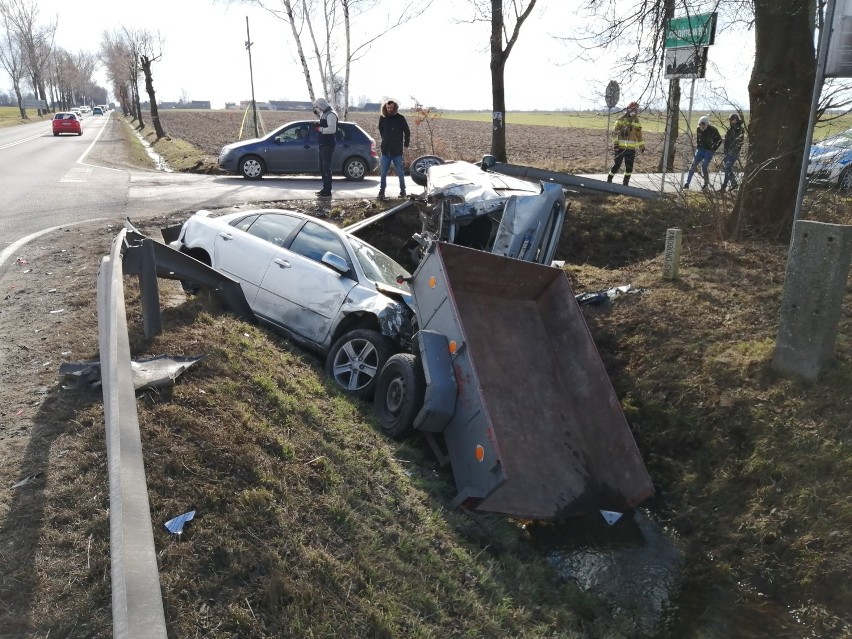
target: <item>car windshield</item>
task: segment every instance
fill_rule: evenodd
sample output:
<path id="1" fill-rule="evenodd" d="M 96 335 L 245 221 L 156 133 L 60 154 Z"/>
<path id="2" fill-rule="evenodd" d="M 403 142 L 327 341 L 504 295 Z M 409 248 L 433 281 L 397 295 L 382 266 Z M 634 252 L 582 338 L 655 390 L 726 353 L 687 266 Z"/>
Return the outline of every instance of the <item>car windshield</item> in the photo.
<path id="1" fill-rule="evenodd" d="M 409 273 L 400 265 L 388 256 L 353 236 L 347 236 L 354 251 L 357 259 L 367 277 L 374 282 L 410 292 L 408 284 L 404 282 L 400 284 L 396 279 L 399 274 L 410 278 Z"/>

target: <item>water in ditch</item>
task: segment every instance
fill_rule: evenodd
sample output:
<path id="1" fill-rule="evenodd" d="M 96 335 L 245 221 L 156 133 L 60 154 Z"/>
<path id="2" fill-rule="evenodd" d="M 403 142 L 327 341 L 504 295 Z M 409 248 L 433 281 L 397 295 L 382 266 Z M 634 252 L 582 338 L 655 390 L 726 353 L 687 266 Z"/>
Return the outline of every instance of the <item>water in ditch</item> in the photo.
<path id="1" fill-rule="evenodd" d="M 527 528 L 531 542 L 541 550 L 561 577 L 576 584 L 585 591 L 607 600 L 612 615 L 632 638 L 653 639 L 753 639 L 769 637 L 776 639 L 819 637 L 818 633 L 803 626 L 793 612 L 738 584 L 728 584 L 713 575 L 712 563 L 706 557 L 692 558 L 686 554 L 686 544 L 670 531 L 657 525 L 643 512 L 637 511 L 610 525 L 598 514 L 555 524 L 534 525 Z"/>

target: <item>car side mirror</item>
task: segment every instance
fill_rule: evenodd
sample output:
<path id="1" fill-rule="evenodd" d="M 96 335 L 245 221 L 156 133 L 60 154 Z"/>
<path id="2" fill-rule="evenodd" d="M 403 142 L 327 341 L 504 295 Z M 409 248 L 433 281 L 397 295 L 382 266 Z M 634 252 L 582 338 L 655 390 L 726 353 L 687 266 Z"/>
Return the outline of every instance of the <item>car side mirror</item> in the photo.
<path id="1" fill-rule="evenodd" d="M 340 256 L 327 250 L 320 261 L 341 274 L 347 274 L 350 269 L 347 261 Z"/>

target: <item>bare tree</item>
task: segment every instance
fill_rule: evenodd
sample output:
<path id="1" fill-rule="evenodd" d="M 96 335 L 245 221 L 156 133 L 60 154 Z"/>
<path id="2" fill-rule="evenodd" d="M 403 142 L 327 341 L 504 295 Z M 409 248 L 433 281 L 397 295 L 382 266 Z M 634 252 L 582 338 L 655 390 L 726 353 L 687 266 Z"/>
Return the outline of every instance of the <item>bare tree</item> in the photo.
<path id="1" fill-rule="evenodd" d="M 0 11 L 3 15 L 5 21 L 17 38 L 22 55 L 22 61 L 36 97 L 41 100 L 47 100 L 44 79 L 45 68 L 48 62 L 53 45 L 53 41 L 56 29 L 56 21 L 45 24 L 39 24 L 39 7 L 31 0 L 0 0 Z M 39 114 L 43 113 L 40 108 Z"/>
<path id="2" fill-rule="evenodd" d="M 519 36 L 522 25 L 532 12 L 538 0 L 527 0 L 526 6 L 523 0 L 470 0 L 474 13 L 473 22 L 488 22 L 490 26 L 489 48 L 490 52 L 490 68 L 492 91 L 492 134 L 491 153 L 498 161 L 507 162 L 506 139 L 505 67 L 512 50 Z"/>
<path id="3" fill-rule="evenodd" d="M 223 0 L 228 4 L 248 4 L 260 7 L 289 25 L 298 57 L 301 63 L 309 97 L 313 101 L 316 97 L 310 66 L 315 65 L 323 92 L 343 118 L 347 116 L 350 91 L 351 66 L 368 53 L 374 43 L 387 33 L 421 15 L 431 6 L 432 0 L 401 0 L 395 4 L 377 0 Z M 361 41 L 353 42 L 352 33 L 358 33 Z M 342 47 L 337 46 L 338 41 L 344 43 Z"/>
<path id="4" fill-rule="evenodd" d="M 123 114 L 136 118 L 136 106 L 131 89 L 132 75 L 135 70 L 134 56 L 128 40 L 123 32 L 118 31 L 111 33 L 103 32 L 100 48 L 100 56 L 105 65 L 107 77 L 112 86 L 113 93 L 120 101 Z"/>
<path id="5" fill-rule="evenodd" d="M 0 63 L 10 76 L 19 111 L 22 119 L 28 119 L 23 103 L 21 84 L 24 76 L 23 53 L 18 36 L 10 26 L 6 12 L 3 10 L 4 6 L 0 3 L 0 17 L 3 23 L 2 40 L 0 40 Z"/>
<path id="6" fill-rule="evenodd" d="M 155 92 L 153 81 L 152 64 L 162 58 L 162 50 L 163 42 L 159 33 L 155 35 L 142 30 L 139 34 L 139 58 L 143 75 L 145 79 L 145 87 L 149 100 L 151 117 L 153 122 L 157 139 L 165 137 L 165 133 L 159 118 Z"/>

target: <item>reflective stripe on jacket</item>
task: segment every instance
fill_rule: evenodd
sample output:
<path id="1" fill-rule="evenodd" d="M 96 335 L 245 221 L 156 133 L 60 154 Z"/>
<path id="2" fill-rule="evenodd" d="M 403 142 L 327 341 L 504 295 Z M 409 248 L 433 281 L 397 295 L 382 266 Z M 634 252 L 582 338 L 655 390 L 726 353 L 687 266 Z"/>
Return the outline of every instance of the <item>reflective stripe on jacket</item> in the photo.
<path id="1" fill-rule="evenodd" d="M 644 148 L 645 144 L 643 139 L 641 123 L 638 118 L 633 118 L 625 114 L 616 121 L 613 131 L 614 133 L 613 144 L 621 149 L 630 149 L 634 150 Z"/>

